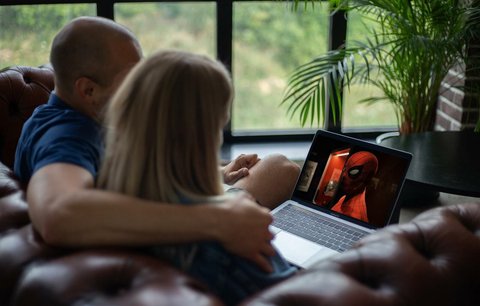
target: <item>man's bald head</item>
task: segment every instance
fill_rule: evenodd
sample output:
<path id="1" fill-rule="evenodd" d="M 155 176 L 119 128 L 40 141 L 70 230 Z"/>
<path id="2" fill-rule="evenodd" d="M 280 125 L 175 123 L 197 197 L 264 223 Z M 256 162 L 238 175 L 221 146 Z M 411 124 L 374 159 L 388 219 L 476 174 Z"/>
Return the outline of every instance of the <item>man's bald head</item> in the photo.
<path id="1" fill-rule="evenodd" d="M 117 72 L 122 69 L 120 59 L 117 53 L 122 50 L 122 46 L 126 44 L 134 44 L 140 53 L 140 47 L 138 42 L 134 35 L 126 28 L 108 19 L 99 17 L 81 17 L 75 19 L 66 25 L 54 38 L 51 49 L 50 60 L 55 72 L 55 76 L 56 86 L 67 92 L 72 92 L 74 81 L 80 77 L 88 77 L 102 86 L 108 86 L 112 81 Z"/>

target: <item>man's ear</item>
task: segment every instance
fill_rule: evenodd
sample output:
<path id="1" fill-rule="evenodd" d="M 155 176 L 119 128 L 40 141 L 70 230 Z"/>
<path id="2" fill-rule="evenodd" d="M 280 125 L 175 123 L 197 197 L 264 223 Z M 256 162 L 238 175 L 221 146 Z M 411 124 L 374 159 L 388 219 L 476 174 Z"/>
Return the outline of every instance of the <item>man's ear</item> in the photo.
<path id="1" fill-rule="evenodd" d="M 81 99 L 90 103 L 93 103 L 93 100 L 94 92 L 97 86 L 97 84 L 89 78 L 87 77 L 80 77 L 75 81 L 74 85 L 74 89 L 76 93 Z"/>

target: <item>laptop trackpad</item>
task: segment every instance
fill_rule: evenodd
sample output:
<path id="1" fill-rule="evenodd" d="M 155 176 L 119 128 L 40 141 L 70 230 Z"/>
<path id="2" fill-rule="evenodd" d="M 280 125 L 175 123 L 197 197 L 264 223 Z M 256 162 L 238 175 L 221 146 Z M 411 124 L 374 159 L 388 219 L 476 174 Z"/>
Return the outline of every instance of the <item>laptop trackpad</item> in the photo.
<path id="1" fill-rule="evenodd" d="M 274 236 L 273 244 L 287 260 L 294 264 L 301 266 L 310 258 L 318 252 L 325 248 L 308 240 L 307 240 L 284 231 L 281 231 Z"/>

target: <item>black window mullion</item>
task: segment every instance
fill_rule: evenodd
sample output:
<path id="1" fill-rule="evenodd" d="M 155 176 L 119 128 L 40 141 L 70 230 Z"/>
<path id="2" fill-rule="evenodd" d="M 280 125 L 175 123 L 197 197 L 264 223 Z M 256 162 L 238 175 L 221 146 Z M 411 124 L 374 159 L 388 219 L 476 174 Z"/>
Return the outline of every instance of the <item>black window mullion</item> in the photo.
<path id="1" fill-rule="evenodd" d="M 345 45 L 347 33 L 347 12 L 339 10 L 332 14 L 329 19 L 329 50 L 336 50 L 341 48 L 345 48 Z M 327 103 L 325 112 L 326 114 L 326 119 L 325 128 L 332 131 L 337 132 L 341 132 L 341 118 L 334 118 L 334 115 L 329 103 Z M 341 90 L 340 95 L 343 104 L 343 90 Z M 337 103 L 337 96 L 333 94 L 333 100 Z M 332 95 L 330 92 L 329 95 Z"/>
<path id="2" fill-rule="evenodd" d="M 96 2 L 97 14 L 99 16 L 107 18 L 114 20 L 114 1 L 106 0 L 104 1 L 98 1 Z"/>
<path id="3" fill-rule="evenodd" d="M 217 22 L 216 27 L 217 37 L 216 35 L 217 51 L 217 56 L 218 60 L 222 62 L 227 68 L 232 73 L 232 54 L 233 32 L 233 7 L 232 0 L 217 0 L 216 5 L 216 18 Z M 224 138 L 225 142 L 230 142 L 232 139 L 232 130 L 231 119 L 227 124 L 224 129 Z"/>

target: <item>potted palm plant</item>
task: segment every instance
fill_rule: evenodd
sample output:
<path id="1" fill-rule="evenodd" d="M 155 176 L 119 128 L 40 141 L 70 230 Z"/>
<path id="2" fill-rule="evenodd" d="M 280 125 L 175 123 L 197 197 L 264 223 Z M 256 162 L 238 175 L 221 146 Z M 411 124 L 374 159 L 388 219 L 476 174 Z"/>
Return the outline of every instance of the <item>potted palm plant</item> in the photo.
<path id="1" fill-rule="evenodd" d="M 432 130 L 435 117 L 438 97 L 442 90 L 441 83 L 451 68 L 473 59 L 468 56 L 468 44 L 480 36 L 480 1 L 474 0 L 329 0 L 338 10 L 357 10 L 372 20 L 373 24 L 368 30 L 366 42 L 353 42 L 351 46 L 326 53 L 297 68 L 289 79 L 282 104 L 288 105 L 288 114 L 299 115 L 302 125 L 323 122 L 325 105 L 329 103 L 336 116 L 341 115 L 341 89 L 357 82 L 371 84 L 379 88 L 382 95 L 362 100 L 366 102 L 375 103 L 379 101 L 387 101 L 394 105 L 400 133 L 410 133 Z M 468 66 L 472 69 L 480 69 L 480 59 Z M 316 0 L 304 0 L 305 4 L 309 2 L 313 4 Z M 294 0 L 295 8 L 302 1 Z"/>

